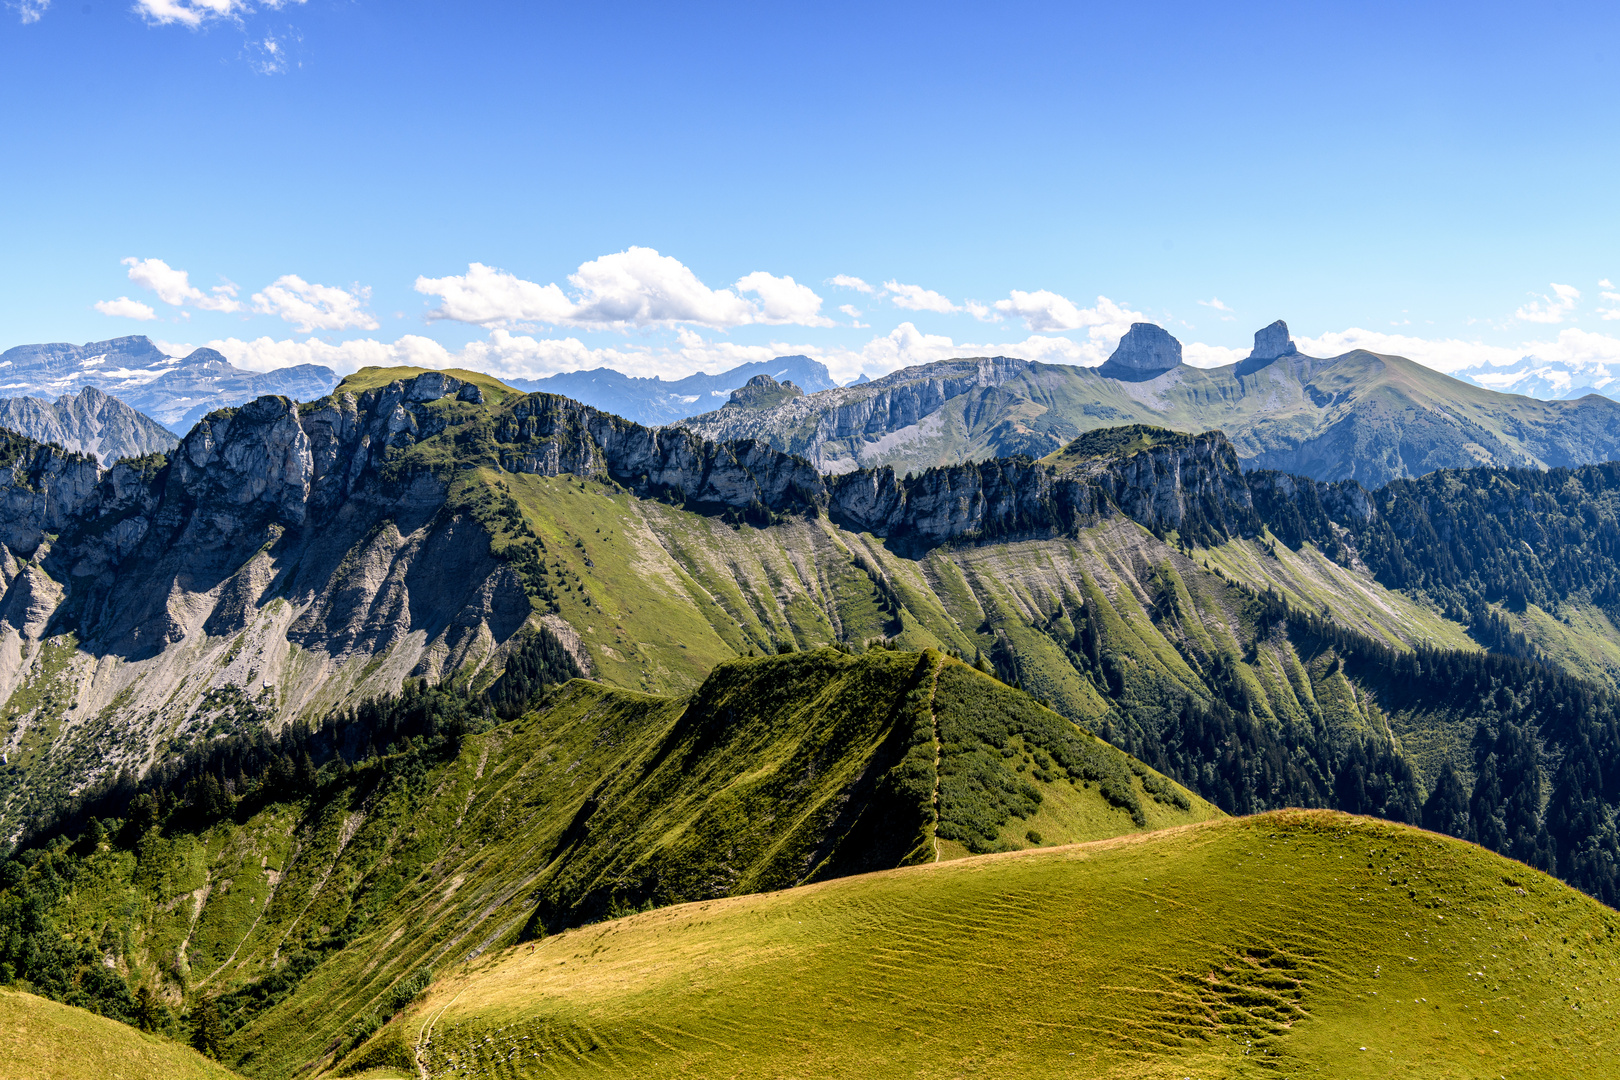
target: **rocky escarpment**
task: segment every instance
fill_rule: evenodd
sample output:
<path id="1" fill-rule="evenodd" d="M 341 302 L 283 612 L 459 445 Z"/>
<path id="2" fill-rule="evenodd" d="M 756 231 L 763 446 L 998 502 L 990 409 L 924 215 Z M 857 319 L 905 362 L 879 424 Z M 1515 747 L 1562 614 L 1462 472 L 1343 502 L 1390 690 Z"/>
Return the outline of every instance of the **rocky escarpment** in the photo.
<path id="1" fill-rule="evenodd" d="M 847 472 L 859 468 L 872 444 L 897 431 L 919 424 L 949 401 L 971 392 L 998 386 L 1030 367 L 1027 361 L 1003 357 L 943 361 L 912 368 L 864 383 L 788 399 L 767 410 L 726 408 L 681 421 L 681 426 L 712 440 L 763 439 L 782 450 L 806 457 L 822 472 Z"/>
<path id="2" fill-rule="evenodd" d="M 1194 521 L 1221 537 L 1254 531 L 1253 504 L 1234 449 L 1219 431 L 1154 445 L 1127 456 L 1100 457 L 1067 471 L 1022 457 L 963 464 L 902 476 L 886 468 L 823 476 L 807 461 L 757 440 L 710 441 L 682 428 L 647 428 L 555 396 L 536 394 L 515 403 L 496 423 L 498 463 L 507 471 L 608 477 L 648 496 L 668 494 L 697 509 L 787 512 L 823 511 L 842 526 L 922 546 L 1016 535 L 1064 534 L 1119 512 L 1155 531 L 1179 530 Z"/>
<path id="3" fill-rule="evenodd" d="M 481 413 L 479 389 L 440 374 L 301 407 L 286 398 L 264 398 L 204 417 L 169 459 L 147 458 L 101 469 L 94 459 L 6 435 L 12 468 L 0 472 L 0 570 L 7 586 L 0 615 L 0 754 L 29 777 L 0 791 L 0 819 L 13 827 L 35 798 L 71 789 L 100 773 L 125 767 L 139 771 L 156 753 L 246 725 L 275 724 L 363 697 L 396 691 L 403 678 L 480 672 L 495 666 L 533 613 L 521 577 L 493 554 L 486 526 L 446 502 L 448 480 L 431 469 L 391 467 L 400 454 L 452 423 Z"/>

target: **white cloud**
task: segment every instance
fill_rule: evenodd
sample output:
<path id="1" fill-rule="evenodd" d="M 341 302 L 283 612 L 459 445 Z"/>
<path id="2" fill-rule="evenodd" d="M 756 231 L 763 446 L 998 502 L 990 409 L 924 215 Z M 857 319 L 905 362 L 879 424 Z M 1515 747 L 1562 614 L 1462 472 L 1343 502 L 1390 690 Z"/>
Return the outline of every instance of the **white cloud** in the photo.
<path id="1" fill-rule="evenodd" d="M 895 306 L 908 310 L 933 312 L 945 314 L 954 313 L 963 310 L 938 292 L 915 285 L 905 284 L 892 280 L 884 283 L 884 287 L 890 295 Z"/>
<path id="2" fill-rule="evenodd" d="M 860 319 L 863 314 L 862 310 L 851 304 L 844 304 L 839 307 L 839 311 L 849 317 L 852 321 L 852 326 L 858 329 L 865 328 L 869 328 L 869 324 L 860 323 Z"/>
<path id="3" fill-rule="evenodd" d="M 50 4 L 51 0 L 16 0 L 16 2 L 9 5 L 18 11 L 20 22 L 25 26 L 39 21 Z"/>
<path id="4" fill-rule="evenodd" d="M 1199 305 L 1209 307 L 1217 311 L 1230 313 L 1232 309 L 1217 298 L 1211 298 L 1209 301 L 1201 300 L 1196 301 Z"/>
<path id="5" fill-rule="evenodd" d="M 297 326 L 300 332 L 309 333 L 318 330 L 336 331 L 352 328 L 375 330 L 380 326 L 375 318 L 363 309 L 370 296 L 370 288 L 358 287 L 352 292 L 333 286 L 308 283 L 297 275 L 284 275 L 252 297 L 254 309 L 258 313 L 276 315 Z"/>
<path id="6" fill-rule="evenodd" d="M 471 263 L 466 275 L 432 279 L 419 276 L 414 285 L 417 292 L 441 297 L 440 306 L 430 313 L 430 317 L 486 325 L 508 322 L 565 323 L 574 307 L 556 284 L 542 286 L 480 263 Z"/>
<path id="7" fill-rule="evenodd" d="M 1517 309 L 1514 316 L 1522 321 L 1551 324 L 1560 323 L 1574 308 L 1576 302 L 1582 294 L 1572 286 L 1555 283 L 1550 283 L 1554 295 L 1536 294 L 1539 298 Z"/>
<path id="8" fill-rule="evenodd" d="M 963 309 L 979 321 L 994 323 L 1002 321 L 1002 315 L 990 306 L 973 300 L 964 301 Z"/>
<path id="9" fill-rule="evenodd" d="M 834 321 L 819 314 L 823 299 L 807 286 L 796 283 L 791 276 L 777 277 L 762 271 L 757 271 L 738 280 L 736 287 L 739 293 L 751 293 L 759 296 L 762 310 L 754 322 L 776 325 L 788 324 L 825 327 L 837 325 Z"/>
<path id="10" fill-rule="evenodd" d="M 1205 369 L 1225 366 L 1237 363 L 1247 358 L 1252 350 L 1248 348 L 1230 348 L 1195 342 L 1183 342 L 1183 362 L 1190 366 Z"/>
<path id="11" fill-rule="evenodd" d="M 833 322 L 818 313 L 822 300 L 808 286 L 763 272 L 748 274 L 731 289 L 710 290 L 684 263 L 649 248 L 635 247 L 583 263 L 568 279 L 576 294 L 570 299 L 557 284 L 540 285 L 479 263 L 469 264 L 468 274 L 435 279 L 418 277 L 416 291 L 442 298 L 429 317 L 493 326 L 539 323 L 594 329 L 626 329 L 687 323 L 721 330 L 749 324 L 829 326 Z M 760 297 L 758 305 L 739 294 L 752 293 Z"/>
<path id="12" fill-rule="evenodd" d="M 852 289 L 865 294 L 870 294 L 874 292 L 874 288 L 862 279 L 854 276 L 838 274 L 826 282 L 837 287 Z"/>
<path id="13" fill-rule="evenodd" d="M 129 280 L 156 293 L 160 300 L 172 306 L 191 305 L 199 309 L 220 312 L 235 312 L 242 309 L 242 304 L 234 299 L 237 291 L 235 286 L 227 283 L 213 288 L 210 295 L 190 284 L 187 272 L 172 268 L 161 259 L 139 259 L 130 257 L 122 260 L 122 264 L 129 267 L 128 276 Z"/>
<path id="14" fill-rule="evenodd" d="M 1098 308 L 1082 309 L 1065 297 L 1048 290 L 1028 292 L 1013 289 L 1006 300 L 996 301 L 995 308 L 1002 314 L 1022 318 L 1031 331 L 1065 331 L 1119 322 L 1122 314 L 1141 318 L 1133 313 L 1126 313 L 1111 301 L 1099 296 Z M 1124 318 L 1127 324 L 1132 318 Z"/>
<path id="15" fill-rule="evenodd" d="M 1605 288 L 1600 296 L 1614 306 L 1608 307 L 1598 307 L 1597 312 L 1601 319 L 1608 321 L 1620 319 L 1620 292 L 1609 291 L 1614 287 L 1605 279 L 1599 284 Z"/>
<path id="16" fill-rule="evenodd" d="M 142 321 L 151 321 L 157 317 L 153 308 L 146 304 L 121 295 L 116 300 L 95 302 L 93 308 L 105 316 L 124 318 Z"/>
<path id="17" fill-rule="evenodd" d="M 135 0 L 134 10 L 152 23 L 159 25 L 182 25 L 194 29 L 212 18 L 238 21 L 258 7 L 276 10 L 291 4 L 303 4 L 306 0 L 262 0 L 256 5 L 249 0 Z"/>

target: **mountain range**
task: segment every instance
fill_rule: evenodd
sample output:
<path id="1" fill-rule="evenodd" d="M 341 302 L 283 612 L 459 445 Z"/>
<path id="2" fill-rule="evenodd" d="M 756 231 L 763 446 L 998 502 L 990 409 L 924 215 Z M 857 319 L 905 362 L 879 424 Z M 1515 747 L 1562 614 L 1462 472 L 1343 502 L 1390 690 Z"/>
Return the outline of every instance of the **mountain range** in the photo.
<path id="1" fill-rule="evenodd" d="M 1620 456 L 1620 404 L 1598 395 L 1554 403 L 1482 389 L 1404 359 L 1358 350 L 1326 360 L 1300 354 L 1280 321 L 1259 332 L 1251 356 L 1237 364 L 1206 370 L 1181 363 L 1179 342 L 1154 324 L 1135 324 L 1108 361 L 1096 368 L 1051 365 L 1004 357 L 951 360 L 904 369 L 862 385 L 829 390 L 760 409 L 726 407 L 682 421 L 686 427 L 711 439 L 755 438 L 806 457 L 824 472 L 887 465 L 903 472 L 1018 453 L 1042 457 L 1083 431 L 1129 423 L 1148 423 L 1184 430 L 1220 429 L 1228 435 L 1245 465 L 1326 479 L 1354 478 L 1369 487 L 1438 469 L 1481 465 L 1547 467 L 1601 461 Z"/>
<path id="2" fill-rule="evenodd" d="M 823 1007 L 835 970 L 854 971 L 886 1033 L 920 1017 L 885 969 L 943 987 L 915 918 L 946 918 L 944 967 L 984 966 L 985 999 L 944 988 L 949 1013 L 998 1030 L 1047 1015 L 1015 986 L 1039 955 L 1097 1075 L 1237 1065 L 1240 1045 L 1286 1064 L 1359 1059 L 1320 1049 L 1390 1025 L 1374 990 L 1435 999 L 1396 1043 L 1431 1073 L 1458 1072 L 1483 1020 L 1513 1035 L 1498 1063 L 1540 1069 L 1551 1040 L 1592 1038 L 1613 1020 L 1604 999 L 1565 995 L 1610 970 L 1620 888 L 1620 465 L 1447 470 L 1382 482 L 1254 468 L 1256 429 L 1282 439 L 1287 387 L 1327 395 L 1333 436 L 1406 427 L 1431 443 L 1499 404 L 1486 390 L 1425 420 L 1397 412 L 1446 389 L 1388 357 L 1302 358 L 1280 325 L 1263 330 L 1248 368 L 1199 382 L 1167 332 L 1141 327 L 1095 372 L 987 358 L 815 393 L 757 371 L 703 424 L 652 426 L 471 371 L 365 367 L 312 401 L 272 395 L 207 413 L 172 450 L 113 464 L 14 435 L 0 449 L 0 828 L 18 853 L 0 864 L 0 975 L 38 993 L 182 1037 L 250 1076 L 396 1069 L 449 1076 L 521 1059 L 525 1068 L 655 1075 L 709 1068 L 717 1039 L 737 1072 L 777 1075 L 803 1050 L 725 1026 L 741 1007 L 655 986 L 742 971 L 726 1002 L 761 987 L 829 1047 L 824 1073 L 862 1075 L 875 1048 Z M 1027 410 L 1012 456 L 827 470 L 763 437 L 715 440 L 693 429 L 843 409 L 907 429 L 941 413 L 995 431 L 1044 379 L 1129 401 L 1180 400 L 1250 418 L 1248 436 L 1140 422 L 1067 429 Z M 1511 921 L 1489 944 L 1509 967 L 1486 1009 L 1484 962 L 1459 975 L 1454 953 Z M 1095 897 L 1111 914 L 1071 950 L 1081 912 L 1043 921 L 1060 896 Z M 967 1043 L 918 1044 L 917 1070 L 981 1060 Z M 1519 425 L 1493 452 L 1588 436 Z"/>
<path id="3" fill-rule="evenodd" d="M 0 353 L 0 395 L 52 399 L 91 386 L 155 419 L 178 435 L 185 435 L 198 420 L 216 408 L 236 406 L 265 394 L 286 394 L 306 401 L 328 393 L 337 380 L 332 370 L 316 365 L 299 365 L 262 373 L 237 368 L 214 349 L 198 348 L 184 357 L 169 357 L 145 336 L 133 336 L 77 345 L 62 343 L 17 346 Z"/>
<path id="4" fill-rule="evenodd" d="M 647 426 L 671 423 L 707 410 L 755 377 L 763 374 L 779 382 L 791 382 L 806 394 L 826 390 L 836 386 L 824 364 L 802 355 L 784 355 L 768 361 L 747 363 L 712 376 L 701 372 L 676 380 L 632 377 L 608 368 L 574 371 L 532 380 L 508 379 L 508 384 L 523 391 L 559 394 Z"/>

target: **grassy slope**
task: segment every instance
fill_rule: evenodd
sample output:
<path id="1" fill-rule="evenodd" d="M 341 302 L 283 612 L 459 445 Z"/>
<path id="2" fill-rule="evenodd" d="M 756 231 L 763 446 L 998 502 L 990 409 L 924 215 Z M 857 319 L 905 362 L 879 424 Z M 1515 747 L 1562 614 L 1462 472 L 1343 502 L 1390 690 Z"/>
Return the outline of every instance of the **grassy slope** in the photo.
<path id="1" fill-rule="evenodd" d="M 64 933 L 119 939 L 118 960 L 136 983 L 153 982 L 178 1001 L 181 971 L 192 1000 L 256 979 L 339 930 L 351 941 L 306 977 L 293 997 L 232 1035 L 229 1059 L 251 1075 L 280 1076 L 328 1054 L 353 1019 L 374 1009 L 395 982 L 425 964 L 441 972 L 532 925 L 558 927 L 648 905 L 724 896 L 992 848 L 1072 842 L 1207 819 L 1219 812 L 995 680 L 940 656 L 878 650 L 859 658 L 825 650 L 723 664 L 690 704 L 576 681 L 549 709 L 470 738 L 456 758 L 418 768 L 405 758 L 383 759 L 305 805 L 277 806 L 248 820 L 146 842 L 137 854 L 105 846 L 56 920 Z M 941 812 L 955 838 L 934 843 L 935 753 Z M 998 808 L 1006 793 L 1028 788 L 1036 801 Z"/>
<path id="2" fill-rule="evenodd" d="M 1332 656 L 1309 665 L 1284 641 L 1256 645 L 1242 615 L 1244 596 L 1228 579 L 1260 592 L 1272 585 L 1300 609 L 1330 612 L 1338 622 L 1399 647 L 1425 640 L 1447 648 L 1477 648 L 1463 630 L 1425 605 L 1328 560 L 1309 545 L 1295 553 L 1283 545 L 1236 541 L 1187 557 L 1128 521 L 1116 520 L 1065 538 L 935 550 L 917 559 L 904 557 L 873 537 L 845 532 L 824 521 L 795 520 L 765 529 L 739 528 L 595 483 L 514 476 L 505 481 L 580 590 L 559 594 L 560 614 L 580 632 L 601 678 L 653 692 L 680 692 L 698 681 L 708 665 L 749 648 L 765 651 L 782 638 L 804 645 L 893 635 L 907 649 L 936 648 L 991 655 L 1000 641 L 1027 690 L 1079 722 L 1099 728 L 1113 706 L 1092 678 L 1080 673 L 1063 647 L 1074 636 L 1076 608 L 1088 596 L 1102 616 L 1108 647 L 1127 659 L 1130 696 L 1139 700 L 1209 699 L 1205 675 L 1217 654 L 1239 667 L 1271 720 L 1306 722 L 1322 710 L 1289 671 L 1322 683 Z M 1425 785 L 1448 755 L 1465 768 L 1471 757 L 1454 753 L 1472 732 L 1452 723 L 1426 732 L 1427 718 L 1395 717 L 1398 731 L 1424 743 L 1413 755 Z M 1386 722 L 1359 687 L 1328 710 L 1342 730 L 1384 729 Z M 879 596 L 862 566 L 882 576 L 904 604 L 897 621 L 878 609 Z M 1154 608 L 1154 589 L 1162 567 L 1176 580 L 1178 603 L 1173 615 Z"/>
<path id="3" fill-rule="evenodd" d="M 224 1080 L 235 1075 L 182 1045 L 142 1033 L 130 1027 L 86 1011 L 28 994 L 0 989 L 0 1080 Z"/>
<path id="4" fill-rule="evenodd" d="M 839 1076 L 1237 1076 L 1436 1077 L 1596 1075 L 1615 1060 L 1620 994 L 1616 914 L 1543 875 L 1469 845 L 1402 827 L 1325 812 L 1280 812 L 1052 851 L 1030 851 L 849 878 L 796 890 L 676 907 L 581 929 L 482 959 L 436 984 L 428 1000 L 400 1022 L 409 1042 L 421 1038 L 429 1075 Z"/>
<path id="5" fill-rule="evenodd" d="M 358 394 L 387 385 L 392 382 L 409 379 L 432 370 L 441 370 L 446 374 L 466 382 L 472 382 L 486 392 L 486 400 L 497 404 L 508 395 L 522 395 L 522 391 L 517 390 L 489 375 L 465 369 L 433 369 L 405 366 L 366 366 L 345 377 L 333 391 L 334 395 L 349 392 Z"/>

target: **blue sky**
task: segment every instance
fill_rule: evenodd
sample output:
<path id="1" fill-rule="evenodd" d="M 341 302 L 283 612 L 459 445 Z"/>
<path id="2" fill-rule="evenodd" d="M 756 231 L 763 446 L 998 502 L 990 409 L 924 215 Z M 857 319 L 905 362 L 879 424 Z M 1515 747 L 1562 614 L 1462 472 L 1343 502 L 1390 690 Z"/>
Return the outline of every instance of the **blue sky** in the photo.
<path id="1" fill-rule="evenodd" d="M 1533 356 L 1579 364 L 1620 363 L 1620 193 L 1620 10 L 1613 5 L 1358 5 L 1028 4 L 566 5 L 398 0 L 0 0 L 0 205 L 4 211 L 0 345 L 144 333 L 175 346 L 214 344 L 248 367 L 314 360 L 345 370 L 366 362 L 465 363 L 516 376 L 604 363 L 640 374 L 681 374 L 791 350 L 819 355 L 843 378 L 943 356 L 994 351 L 1064 362 L 1099 362 L 1132 318 L 1162 322 L 1206 365 L 1241 356 L 1254 329 L 1280 316 L 1318 353 L 1364 343 L 1450 369 Z"/>

